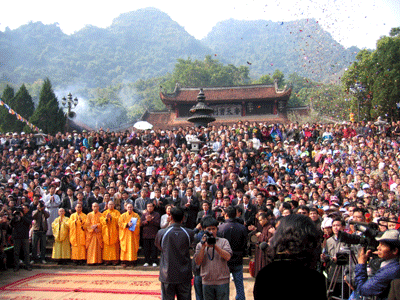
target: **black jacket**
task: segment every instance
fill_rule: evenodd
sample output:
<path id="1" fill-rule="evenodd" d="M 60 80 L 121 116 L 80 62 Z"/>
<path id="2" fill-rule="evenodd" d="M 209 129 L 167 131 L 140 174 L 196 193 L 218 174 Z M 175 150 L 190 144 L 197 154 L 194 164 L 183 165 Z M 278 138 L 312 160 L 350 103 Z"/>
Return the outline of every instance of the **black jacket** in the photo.
<path id="1" fill-rule="evenodd" d="M 19 239 L 29 239 L 29 232 L 32 221 L 28 216 L 24 215 L 22 217 L 18 217 L 14 216 L 11 221 L 10 225 L 12 228 L 12 236 L 14 240 Z"/>
<path id="2" fill-rule="evenodd" d="M 160 263 L 160 271 L 159 280 L 164 283 L 182 283 L 191 281 L 192 277 L 192 268 L 189 250 L 194 240 L 194 231 L 183 227 L 179 224 L 175 223 L 166 228 L 159 230 L 154 243 L 161 252 Z"/>
<path id="3" fill-rule="evenodd" d="M 243 264 L 243 257 L 247 244 L 247 230 L 245 226 L 241 224 L 235 219 L 228 219 L 218 227 L 218 231 L 220 236 L 228 240 L 230 244 L 233 254 L 231 258 L 228 262 L 228 266 L 231 267 L 241 265 Z"/>

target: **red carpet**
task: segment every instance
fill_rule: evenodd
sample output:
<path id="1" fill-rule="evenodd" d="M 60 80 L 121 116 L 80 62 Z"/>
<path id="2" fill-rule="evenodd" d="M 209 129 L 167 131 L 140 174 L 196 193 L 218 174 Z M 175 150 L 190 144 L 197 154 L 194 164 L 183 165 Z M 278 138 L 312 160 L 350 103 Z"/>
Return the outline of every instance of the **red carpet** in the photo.
<path id="1" fill-rule="evenodd" d="M 58 293 L 78 293 L 82 296 L 82 293 L 109 294 L 110 293 L 115 294 L 125 295 L 129 294 L 134 295 L 138 295 L 161 296 L 160 283 L 158 280 L 158 275 L 134 274 L 85 274 L 73 273 L 49 274 L 43 273 L 19 280 L 0 288 L 0 299 L 45 299 L 42 297 L 38 298 L 33 296 L 39 292 L 49 292 L 54 295 L 53 299 L 58 298 Z M 12 298 L 5 298 L 7 292 L 18 292 L 19 296 Z M 100 297 L 90 295 L 92 299 L 103 298 L 104 294 Z M 79 299 L 84 299 L 88 297 L 79 297 Z M 121 298 L 119 297 L 111 296 L 114 298 Z"/>

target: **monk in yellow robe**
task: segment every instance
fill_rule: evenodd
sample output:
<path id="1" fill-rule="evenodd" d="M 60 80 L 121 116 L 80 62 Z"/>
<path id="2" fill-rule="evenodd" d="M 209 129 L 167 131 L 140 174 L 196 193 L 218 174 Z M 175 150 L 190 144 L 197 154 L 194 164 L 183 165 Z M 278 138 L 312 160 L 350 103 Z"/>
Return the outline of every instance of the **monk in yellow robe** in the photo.
<path id="1" fill-rule="evenodd" d="M 54 237 L 54 241 L 52 255 L 52 260 L 58 260 L 58 264 L 65 264 L 67 259 L 71 259 L 71 246 L 69 238 L 69 218 L 65 216 L 65 211 L 62 207 L 58 211 L 59 218 L 58 216 L 52 224 L 52 229 Z"/>
<path id="2" fill-rule="evenodd" d="M 87 264 L 102 264 L 102 253 L 103 243 L 102 230 L 102 226 L 100 222 L 102 215 L 99 211 L 99 204 L 95 202 L 92 205 L 92 211 L 87 216 L 85 225 L 86 231 L 86 238 L 87 260 Z"/>
<path id="3" fill-rule="evenodd" d="M 113 201 L 109 201 L 107 204 L 107 210 L 104 211 L 100 220 L 102 225 L 103 245 L 103 260 L 105 261 L 105 265 L 114 264 L 112 265 L 117 265 L 120 258 L 120 251 L 118 225 L 119 218 L 121 214 L 118 210 L 114 209 L 115 205 Z"/>
<path id="4" fill-rule="evenodd" d="M 86 260 L 86 241 L 85 228 L 85 224 L 87 217 L 82 211 L 82 204 L 78 203 L 75 207 L 76 212 L 71 215 L 68 224 L 69 224 L 69 228 L 71 247 L 71 259 L 77 264 L 83 264 L 84 260 Z"/>
<path id="5" fill-rule="evenodd" d="M 138 214 L 133 211 L 133 205 L 128 203 L 127 208 L 127 212 L 121 215 L 119 219 L 119 236 L 121 252 L 120 253 L 120 259 L 124 268 L 128 265 L 134 265 L 137 260 L 137 253 L 139 248 L 140 228 L 140 218 Z M 134 231 L 132 227 L 133 226 L 132 218 L 136 218 L 136 225 Z"/>

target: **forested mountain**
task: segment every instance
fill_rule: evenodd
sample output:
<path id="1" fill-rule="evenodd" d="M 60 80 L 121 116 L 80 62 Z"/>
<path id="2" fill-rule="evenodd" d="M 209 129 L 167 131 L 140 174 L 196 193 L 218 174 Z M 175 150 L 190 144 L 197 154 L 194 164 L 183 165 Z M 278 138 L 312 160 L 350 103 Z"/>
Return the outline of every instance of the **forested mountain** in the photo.
<path id="1" fill-rule="evenodd" d="M 275 22 L 262 20 L 254 21 L 240 21 L 231 19 L 217 24 L 207 36 L 201 41 L 221 57 L 236 65 L 248 65 L 252 76 L 258 77 L 264 74 L 271 73 L 277 68 L 285 74 L 297 73 L 302 76 L 319 81 L 327 81 L 334 75 L 341 72 L 353 62 L 359 49 L 355 47 L 347 49 L 333 39 L 329 32 L 323 30 L 315 19 L 306 19 L 289 22 Z"/>
<path id="2" fill-rule="evenodd" d="M 174 21 L 166 14 L 156 9 L 148 8 L 124 14 L 115 19 L 110 27 L 104 29 L 93 26 L 87 26 L 81 30 L 71 35 L 65 35 L 56 24 L 50 25 L 45 25 L 40 22 L 31 23 L 22 26 L 15 30 L 7 29 L 4 33 L 0 33 L 0 49 L 2 64 L 0 68 L 3 79 L 16 83 L 29 83 L 47 77 L 51 78 L 55 86 L 79 85 L 87 88 L 102 87 L 125 81 L 134 81 L 163 75 L 172 70 L 178 58 L 194 57 L 198 59 L 203 58 L 212 51 L 186 32 L 183 27 Z"/>
<path id="3" fill-rule="evenodd" d="M 7 29 L 0 33 L 0 45 L 1 61 L 0 70 L 2 80 L 16 84 L 29 83 L 48 77 L 52 80 L 54 87 L 78 86 L 82 89 L 87 89 L 162 76 L 172 71 L 178 58 L 204 59 L 209 53 L 225 64 L 248 65 L 250 70 L 250 77 L 255 78 L 263 74 L 271 73 L 278 68 L 286 74 L 295 73 L 316 80 L 323 80 L 346 67 L 353 61 L 358 49 L 346 49 L 332 39 L 331 35 L 322 29 L 315 20 L 304 20 L 285 23 L 266 21 L 243 21 L 227 20 L 216 25 L 205 39 L 199 41 L 186 32 L 184 28 L 174 21 L 166 14 L 153 7 L 122 14 L 113 21 L 112 25 L 104 29 L 89 25 L 72 35 L 65 35 L 57 24 L 45 25 L 40 22 L 32 22 L 13 30 Z"/>
<path id="4" fill-rule="evenodd" d="M 24 83 L 36 107 L 38 106 L 40 89 L 46 78 L 50 79 L 58 100 L 70 92 L 80 100 L 76 109 L 77 121 L 96 128 L 109 126 L 113 127 L 138 117 L 147 109 L 159 110 L 165 108 L 159 98 L 159 86 L 172 92 L 176 79 L 193 85 L 200 76 L 212 76 L 201 80 L 202 84 L 230 85 L 232 81 L 228 74 L 241 75 L 233 81 L 242 84 L 270 81 L 275 71 L 287 79 L 284 83 L 302 82 L 294 88 L 291 103 L 300 105 L 308 102 L 310 91 L 303 93 L 297 92 L 310 82 L 334 83 L 354 59 L 359 49 L 354 47 L 346 49 L 337 42 L 312 19 L 287 22 L 229 20 L 218 23 L 204 39 L 198 40 L 192 36 L 180 25 L 163 12 L 154 8 L 147 8 L 119 15 L 107 29 L 89 25 L 71 35 L 64 34 L 58 24 L 46 25 L 40 22 L 31 22 L 14 30 L 8 29 L 0 33 L 0 92 L 10 85 L 16 90 Z M 204 66 L 212 69 L 205 71 Z M 301 78 L 294 81 L 290 78 Z M 210 75 L 214 70 L 217 74 Z"/>

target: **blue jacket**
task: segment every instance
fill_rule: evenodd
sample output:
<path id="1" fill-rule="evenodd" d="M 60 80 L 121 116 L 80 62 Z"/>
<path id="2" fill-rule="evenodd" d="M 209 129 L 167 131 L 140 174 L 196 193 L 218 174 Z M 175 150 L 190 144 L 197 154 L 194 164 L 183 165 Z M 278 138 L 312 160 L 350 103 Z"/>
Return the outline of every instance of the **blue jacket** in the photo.
<path id="1" fill-rule="evenodd" d="M 380 298 L 387 298 L 390 287 L 390 284 L 393 279 L 400 278 L 400 265 L 398 259 L 394 260 L 388 261 L 387 265 L 380 268 L 372 277 L 368 279 L 366 264 L 360 264 L 356 265 L 355 270 L 355 281 L 358 293 L 362 296 L 377 296 Z"/>

